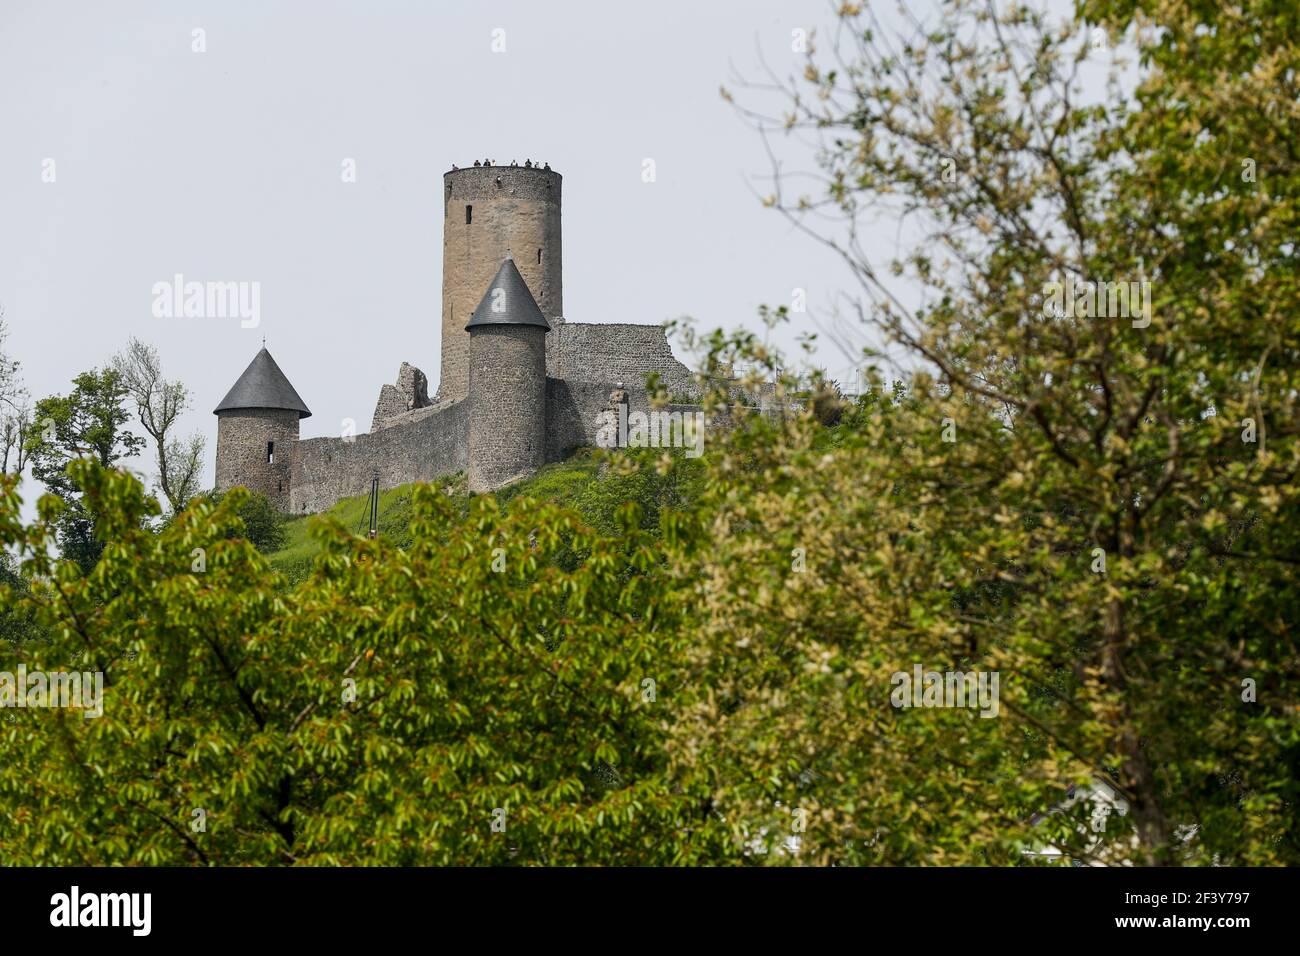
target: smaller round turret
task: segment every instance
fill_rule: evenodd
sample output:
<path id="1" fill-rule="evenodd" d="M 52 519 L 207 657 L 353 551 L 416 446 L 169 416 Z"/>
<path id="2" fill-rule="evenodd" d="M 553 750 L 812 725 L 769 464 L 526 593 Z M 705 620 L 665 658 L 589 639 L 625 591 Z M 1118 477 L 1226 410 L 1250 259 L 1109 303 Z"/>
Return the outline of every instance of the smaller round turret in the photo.
<path id="1" fill-rule="evenodd" d="M 546 448 L 546 334 L 551 328 L 511 257 L 508 253 L 465 329 L 469 334 L 469 490 L 476 492 L 490 491 L 534 473 L 544 464 Z"/>
<path id="2" fill-rule="evenodd" d="M 263 494 L 280 510 L 289 511 L 293 457 L 300 431 L 300 420 L 312 414 L 264 346 L 214 411 L 218 418 L 215 488 L 220 492 L 239 485 Z"/>

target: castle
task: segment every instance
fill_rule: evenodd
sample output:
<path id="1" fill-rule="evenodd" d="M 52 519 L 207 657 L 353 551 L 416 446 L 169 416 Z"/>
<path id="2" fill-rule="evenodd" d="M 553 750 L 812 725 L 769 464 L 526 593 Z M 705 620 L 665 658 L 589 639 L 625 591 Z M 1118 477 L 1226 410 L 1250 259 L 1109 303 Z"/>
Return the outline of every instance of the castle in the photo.
<path id="1" fill-rule="evenodd" d="M 263 494 L 281 510 L 295 514 L 323 511 L 344 497 L 366 494 L 375 475 L 385 488 L 467 471 L 470 491 L 490 491 L 535 473 L 544 464 L 563 459 L 577 447 L 593 445 L 614 409 L 647 411 L 650 399 L 644 383 L 651 372 L 671 395 L 697 396 L 699 387 L 690 371 L 673 356 L 661 325 L 567 323 L 562 306 L 561 176 L 547 166 L 498 166 L 488 162 L 444 174 L 443 280 L 440 377 L 436 395 L 429 399 L 425 374 L 403 361 L 396 384 L 382 386 L 369 433 L 300 440 L 300 421 L 312 413 L 267 350 L 263 347 L 217 407 L 216 490 L 244 486 Z"/>

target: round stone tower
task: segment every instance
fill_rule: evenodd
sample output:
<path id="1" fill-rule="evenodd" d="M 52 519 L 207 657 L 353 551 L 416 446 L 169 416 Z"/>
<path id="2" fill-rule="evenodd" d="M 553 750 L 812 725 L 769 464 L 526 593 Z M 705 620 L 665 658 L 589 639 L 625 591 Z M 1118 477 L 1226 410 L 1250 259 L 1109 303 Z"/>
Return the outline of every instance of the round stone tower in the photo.
<path id="1" fill-rule="evenodd" d="M 312 414 L 264 346 L 214 411 L 218 418 L 215 487 L 220 492 L 240 485 L 263 494 L 280 510 L 289 511 L 292 464 L 300 429 L 300 420 Z"/>
<path id="2" fill-rule="evenodd" d="M 468 394 L 469 342 L 466 325 L 503 259 L 511 254 L 543 317 L 553 323 L 562 319 L 561 175 L 547 168 L 485 165 L 453 170 L 444 175 L 444 240 L 441 363 L 439 383 L 435 402 L 463 398 Z"/>
<path id="3" fill-rule="evenodd" d="M 465 329 L 468 340 L 469 449 L 468 486 L 471 492 L 489 491 L 534 473 L 546 460 L 546 335 L 550 327 L 514 261 L 508 256 L 500 265 Z"/>

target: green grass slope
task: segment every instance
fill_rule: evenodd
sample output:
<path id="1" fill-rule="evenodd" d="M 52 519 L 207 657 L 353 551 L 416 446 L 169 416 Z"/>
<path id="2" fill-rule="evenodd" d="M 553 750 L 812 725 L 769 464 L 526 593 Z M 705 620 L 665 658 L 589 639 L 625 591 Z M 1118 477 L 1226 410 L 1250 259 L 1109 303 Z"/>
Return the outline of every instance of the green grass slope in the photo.
<path id="1" fill-rule="evenodd" d="M 494 493 L 499 505 L 508 511 L 511 502 L 528 496 L 572 508 L 597 530 L 607 534 L 617 533 L 616 512 L 625 502 L 634 501 L 642 505 L 642 527 L 657 528 L 661 511 L 687 508 L 703 475 L 697 459 L 690 462 L 683 475 L 665 477 L 648 467 L 632 473 L 613 467 L 603 451 L 583 448 L 568 459 L 545 467 L 532 477 Z M 272 565 L 291 581 L 300 581 L 309 574 L 320 548 L 310 535 L 312 525 L 322 518 L 318 515 L 288 517 L 285 524 L 285 545 L 268 556 Z M 409 546 L 412 484 L 380 490 L 379 535 L 401 547 Z M 369 503 L 367 495 L 343 499 L 323 514 L 359 535 L 368 533 Z M 460 473 L 437 482 L 462 505 L 462 513 L 466 513 L 471 496 L 467 491 L 465 476 Z M 645 462 L 653 459 L 644 451 Z"/>

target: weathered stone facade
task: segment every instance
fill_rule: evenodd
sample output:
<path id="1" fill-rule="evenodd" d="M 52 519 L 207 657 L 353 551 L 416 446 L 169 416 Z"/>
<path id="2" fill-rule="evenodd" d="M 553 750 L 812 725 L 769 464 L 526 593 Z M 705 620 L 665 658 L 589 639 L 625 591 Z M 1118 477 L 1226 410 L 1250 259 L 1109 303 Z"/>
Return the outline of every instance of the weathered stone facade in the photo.
<path id="1" fill-rule="evenodd" d="M 469 403 L 459 402 L 440 407 L 416 410 L 404 422 L 375 432 L 344 439 L 333 437 L 299 441 L 293 465 L 292 492 L 288 510 L 295 514 L 320 512 L 327 509 L 343 498 L 368 494 L 374 473 L 378 473 L 383 489 L 418 481 L 428 481 L 467 470 Z"/>
<path id="2" fill-rule="evenodd" d="M 289 510 L 292 485 L 292 465 L 299 436 L 299 413 L 293 410 L 271 409 L 241 409 L 220 413 L 218 423 L 215 487 L 222 490 L 241 485 L 264 495 L 280 510 Z"/>
<path id="3" fill-rule="evenodd" d="M 547 463 L 562 461 L 579 448 L 598 446 L 601 428 L 609 423 L 619 403 L 627 404 L 629 413 L 651 411 L 650 394 L 644 387 L 614 382 L 590 382 L 547 379 Z M 732 428 L 743 415 L 758 411 L 747 406 L 728 406 L 719 409 L 705 419 L 706 433 Z M 667 412 L 695 413 L 703 410 L 698 404 L 668 403 L 659 410 Z"/>
<path id="4" fill-rule="evenodd" d="M 378 472 L 383 489 L 415 481 L 432 481 L 470 469 L 472 402 L 465 400 L 411 412 L 402 423 L 347 440 L 333 437 L 300 440 L 293 464 L 290 511 L 296 514 L 320 512 L 343 498 L 368 494 L 374 473 Z M 650 411 L 649 395 L 643 387 L 629 386 L 620 389 L 617 382 L 575 382 L 547 378 L 546 389 L 544 462 L 562 461 L 576 449 L 597 445 L 600 428 L 613 404 L 610 397 L 622 392 L 631 411 Z M 706 422 L 710 431 L 731 426 L 733 414 L 746 412 L 746 408 L 724 409 Z M 666 411 L 698 411 L 698 406 L 668 405 Z M 488 423 L 499 422 L 489 411 Z"/>
<path id="5" fill-rule="evenodd" d="M 455 170 L 444 175 L 443 279 L 441 365 L 437 401 L 457 400 L 468 395 L 469 339 L 465 327 L 506 255 L 511 254 L 542 312 L 554 330 L 563 320 L 561 214 L 561 175 L 551 170 L 513 166 L 483 166 Z"/>
<path id="6" fill-rule="evenodd" d="M 644 385 L 647 373 L 658 373 L 660 383 L 670 394 L 693 395 L 699 390 L 690 370 L 673 356 L 663 326 L 620 323 L 614 324 L 567 323 L 553 328 L 548 340 L 547 373 L 552 378 L 577 381 L 612 382 L 623 381 L 629 384 Z"/>
<path id="7" fill-rule="evenodd" d="M 427 390 L 427 379 L 422 371 L 406 362 L 402 362 L 396 385 L 383 385 L 372 420 L 371 430 L 375 431 L 397 421 L 408 412 L 431 406 Z"/>
<path id="8" fill-rule="evenodd" d="M 468 490 L 476 492 L 492 490 L 536 472 L 546 461 L 546 375 L 545 362 L 547 329 L 529 325 L 500 325 L 472 329 L 470 339 L 469 399 L 470 409 Z"/>
<path id="9" fill-rule="evenodd" d="M 382 386 L 369 434 L 299 440 L 299 418 L 312 414 L 264 348 L 218 407 L 217 488 L 245 485 L 263 493 L 280 508 L 297 514 L 324 511 L 342 498 L 367 494 L 376 473 L 383 488 L 467 471 L 471 491 L 488 491 L 532 474 L 545 463 L 561 460 L 578 447 L 595 445 L 622 403 L 633 411 L 650 411 L 645 379 L 652 373 L 675 400 L 688 400 L 700 391 L 692 373 L 672 355 L 663 327 L 651 325 L 563 323 L 562 310 L 559 173 L 539 168 L 483 166 L 449 172 L 444 179 L 444 272 L 441 373 L 437 397 L 430 402 L 425 375 L 404 361 L 395 384 Z M 706 427 L 728 427 L 733 413 L 725 411 Z M 698 411 L 694 406 L 673 404 L 668 411 Z"/>

